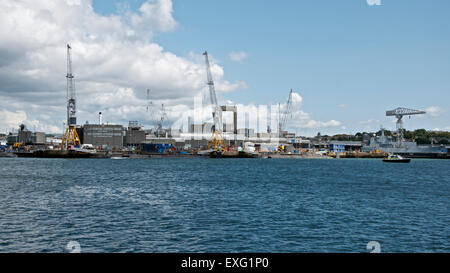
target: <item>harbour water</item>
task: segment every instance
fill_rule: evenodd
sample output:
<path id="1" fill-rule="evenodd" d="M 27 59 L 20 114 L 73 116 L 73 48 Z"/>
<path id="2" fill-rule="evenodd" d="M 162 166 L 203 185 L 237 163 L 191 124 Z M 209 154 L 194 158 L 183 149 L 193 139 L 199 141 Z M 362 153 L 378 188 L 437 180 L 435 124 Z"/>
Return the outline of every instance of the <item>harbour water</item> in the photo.
<path id="1" fill-rule="evenodd" d="M 382 252 L 450 252 L 450 161 L 417 159 L 408 164 L 385 164 L 379 159 L 184 159 L 72 159 L 0 158 L 0 252 L 65 252 L 69 242 L 78 242 L 82 252 L 368 252 L 366 246 L 369 241 L 379 242 Z"/>

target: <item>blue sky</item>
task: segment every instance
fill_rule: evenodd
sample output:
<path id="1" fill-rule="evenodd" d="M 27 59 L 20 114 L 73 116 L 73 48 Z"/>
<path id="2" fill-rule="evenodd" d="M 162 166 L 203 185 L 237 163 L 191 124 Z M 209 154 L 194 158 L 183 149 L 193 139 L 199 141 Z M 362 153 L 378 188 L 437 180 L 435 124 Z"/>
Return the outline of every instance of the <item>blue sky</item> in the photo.
<path id="1" fill-rule="evenodd" d="M 286 101 L 290 88 L 301 95 L 302 104 L 296 106 L 300 116 L 296 124 L 297 128 L 309 128 L 295 132 L 302 135 L 345 132 L 374 131 L 382 125 L 389 129 L 395 128 L 394 119 L 385 117 L 385 111 L 399 107 L 427 110 L 429 114 L 405 119 L 405 128 L 410 129 L 422 128 L 450 130 L 450 4 L 449 0 L 319 0 L 247 1 L 191 0 L 50 0 L 42 2 L 6 0 L 0 3 L 0 31 L 15 34 L 0 36 L 0 84 L 1 115 L 8 117 L 0 121 L 0 128 L 11 128 L 22 122 L 39 130 L 52 132 L 59 131 L 65 116 L 64 96 L 65 86 L 64 70 L 65 66 L 65 43 L 72 43 L 77 86 L 79 120 L 95 121 L 100 110 L 107 121 L 124 124 L 131 119 L 144 119 L 146 89 L 151 87 L 156 104 L 166 103 L 173 119 L 187 111 L 193 94 L 201 89 L 206 89 L 204 65 L 200 54 L 206 49 L 212 56 L 218 91 L 229 90 L 222 98 L 237 104 L 267 105 Z M 230 57 L 231 52 L 243 56 L 239 62 Z M 366 2 L 380 2 L 382 5 L 370 5 Z M 297 126 L 303 122 L 310 122 L 308 126 Z"/>
<path id="2" fill-rule="evenodd" d="M 179 55 L 186 55 L 208 49 L 225 69 L 225 78 L 232 81 L 241 80 L 247 82 L 248 88 L 228 94 L 226 98 L 243 103 L 265 104 L 285 100 L 291 87 L 303 96 L 303 109 L 318 119 L 334 119 L 342 121 L 347 130 L 353 131 L 358 128 L 371 127 L 377 128 L 382 124 L 387 127 L 393 127 L 392 118 L 384 118 L 384 111 L 400 106 L 423 109 L 433 106 L 439 107 L 439 113 L 406 121 L 405 127 L 443 128 L 450 126 L 449 114 L 450 88 L 450 1 L 385 0 L 379 5 L 369 6 L 365 0 L 333 1 L 301 1 L 295 0 L 273 1 L 218 1 L 204 0 L 186 1 L 174 0 L 174 17 L 179 24 L 173 32 L 157 34 L 153 39 L 166 49 Z M 116 12 L 116 6 L 109 1 L 93 0 L 94 9 L 101 14 L 111 14 Z M 245 51 L 249 57 L 241 62 L 231 61 L 228 54 L 233 51 Z M 143 1 L 131 0 L 126 2 L 131 9 L 137 9 Z"/>

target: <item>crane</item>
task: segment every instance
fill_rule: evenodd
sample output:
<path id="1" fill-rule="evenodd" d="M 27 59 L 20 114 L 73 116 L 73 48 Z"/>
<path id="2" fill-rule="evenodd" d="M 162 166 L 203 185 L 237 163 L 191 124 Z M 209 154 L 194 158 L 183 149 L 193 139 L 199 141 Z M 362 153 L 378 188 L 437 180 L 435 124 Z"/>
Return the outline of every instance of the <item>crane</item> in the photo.
<path id="1" fill-rule="evenodd" d="M 147 104 L 146 109 L 147 113 L 149 113 L 149 109 L 150 111 L 152 107 L 152 101 L 150 99 L 150 89 L 147 89 Z"/>
<path id="2" fill-rule="evenodd" d="M 165 132 L 163 126 L 165 118 L 167 117 L 164 104 L 162 104 L 161 107 L 161 115 L 160 119 L 157 123 L 156 133 L 157 137 L 163 137 L 165 136 Z"/>
<path id="3" fill-rule="evenodd" d="M 62 139 L 62 149 L 68 149 L 72 145 L 74 146 L 81 145 L 81 142 L 77 132 L 76 131 L 76 97 L 74 81 L 74 76 L 72 73 L 72 69 L 71 46 L 67 43 L 67 76 L 66 74 L 67 82 L 67 128 L 64 135 Z"/>
<path id="4" fill-rule="evenodd" d="M 150 98 L 150 89 L 147 89 L 147 100 L 146 111 L 148 115 L 149 119 L 149 121 L 151 125 L 152 126 L 158 123 L 158 122 L 159 121 L 155 120 L 154 115 L 155 115 L 154 110 L 153 103 Z M 155 127 L 155 133 L 156 135 L 156 131 L 157 127 Z"/>
<path id="5" fill-rule="evenodd" d="M 278 131 L 279 135 L 280 138 L 281 136 L 282 129 L 283 131 L 285 127 L 290 114 L 291 114 L 292 106 L 292 99 L 293 91 L 291 88 L 289 95 L 286 105 L 286 106 L 282 114 L 281 113 L 280 106 L 279 104 L 279 115 L 280 115 L 281 114 L 281 117 L 279 116 Z"/>
<path id="6" fill-rule="evenodd" d="M 207 84 L 209 88 L 209 93 L 211 102 L 213 109 L 212 114 L 214 123 L 213 134 L 209 143 L 208 149 L 212 149 L 217 152 L 223 152 L 225 149 L 225 142 L 222 133 L 223 127 L 221 109 L 218 104 L 215 89 L 214 82 L 212 76 L 211 69 L 210 65 L 207 50 L 202 54 L 205 56 L 205 60 L 207 73 Z"/>
<path id="7" fill-rule="evenodd" d="M 398 133 L 398 140 L 397 140 L 400 147 L 403 140 L 403 116 L 409 116 L 414 115 L 425 114 L 426 112 L 424 111 L 411 109 L 400 107 L 397 108 L 393 110 L 386 111 L 386 116 L 395 116 L 397 119 L 396 126 Z"/>

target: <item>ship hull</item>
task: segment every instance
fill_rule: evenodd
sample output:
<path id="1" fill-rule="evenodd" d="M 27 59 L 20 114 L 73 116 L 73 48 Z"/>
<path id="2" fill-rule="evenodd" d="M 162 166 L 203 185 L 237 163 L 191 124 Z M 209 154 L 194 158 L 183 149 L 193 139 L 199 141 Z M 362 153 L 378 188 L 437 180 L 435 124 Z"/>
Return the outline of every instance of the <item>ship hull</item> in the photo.
<path id="1" fill-rule="evenodd" d="M 412 160 L 410 159 L 391 159 L 393 160 L 389 159 L 383 159 L 383 162 L 390 163 L 408 163 Z"/>
<path id="2" fill-rule="evenodd" d="M 209 156 L 212 158 L 255 158 L 262 157 L 257 153 L 251 153 L 240 151 L 226 151 L 222 152 L 214 151 L 209 154 Z"/>
<path id="3" fill-rule="evenodd" d="M 28 152 L 16 152 L 15 154 L 19 157 L 45 158 L 105 158 L 107 157 L 106 153 L 91 153 L 79 151 L 71 150 L 63 151 L 65 150 L 44 150 L 46 151 L 38 150 L 40 151 Z"/>

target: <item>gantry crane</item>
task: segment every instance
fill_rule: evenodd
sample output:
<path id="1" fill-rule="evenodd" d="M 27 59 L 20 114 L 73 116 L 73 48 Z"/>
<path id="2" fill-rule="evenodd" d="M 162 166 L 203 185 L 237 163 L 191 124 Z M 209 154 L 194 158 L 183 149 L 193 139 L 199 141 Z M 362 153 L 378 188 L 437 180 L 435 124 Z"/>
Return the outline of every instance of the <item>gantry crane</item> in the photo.
<path id="1" fill-rule="evenodd" d="M 386 111 L 386 116 L 395 116 L 397 119 L 396 126 L 398 133 L 398 138 L 397 142 L 400 147 L 404 139 L 403 132 L 403 116 L 409 116 L 414 115 L 425 114 L 426 112 L 424 111 L 411 109 L 399 107 L 393 110 Z"/>
<path id="2" fill-rule="evenodd" d="M 293 91 L 291 88 L 289 95 L 285 108 L 282 114 L 281 115 L 280 105 L 279 108 L 279 119 L 278 128 L 279 138 L 281 138 L 282 131 L 283 131 L 285 127 L 290 114 L 291 114 L 292 106 L 292 99 Z"/>
<path id="3" fill-rule="evenodd" d="M 81 142 L 77 132 L 76 131 L 76 97 L 74 81 L 74 76 L 72 73 L 72 65 L 71 52 L 71 48 L 69 44 L 67 44 L 67 76 L 66 74 L 67 82 L 67 128 L 64 135 L 62 139 L 62 149 L 66 150 L 72 145 L 74 146 L 81 145 Z"/>
<path id="4" fill-rule="evenodd" d="M 225 142 L 222 133 L 223 127 L 221 109 L 218 104 L 215 89 L 210 66 L 207 50 L 202 54 L 205 56 L 205 60 L 207 73 L 207 82 L 209 89 L 210 98 L 213 109 L 212 113 L 213 117 L 214 124 L 213 133 L 210 141 L 207 149 L 211 149 L 217 152 L 221 152 L 225 151 Z"/>

